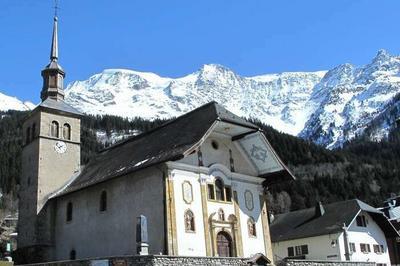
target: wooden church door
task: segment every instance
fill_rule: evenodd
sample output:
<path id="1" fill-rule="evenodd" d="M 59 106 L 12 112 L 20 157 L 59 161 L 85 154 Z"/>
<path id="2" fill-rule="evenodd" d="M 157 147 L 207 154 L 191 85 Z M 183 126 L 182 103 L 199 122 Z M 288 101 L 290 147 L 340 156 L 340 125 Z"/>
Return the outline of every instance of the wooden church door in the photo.
<path id="1" fill-rule="evenodd" d="M 228 233 L 223 232 L 219 232 L 217 235 L 217 250 L 219 257 L 232 257 L 232 240 Z"/>

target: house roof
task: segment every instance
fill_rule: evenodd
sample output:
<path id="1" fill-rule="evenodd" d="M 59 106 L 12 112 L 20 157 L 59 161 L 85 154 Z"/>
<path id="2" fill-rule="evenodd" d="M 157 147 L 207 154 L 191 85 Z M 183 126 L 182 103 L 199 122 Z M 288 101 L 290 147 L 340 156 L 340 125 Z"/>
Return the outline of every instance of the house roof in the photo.
<path id="1" fill-rule="evenodd" d="M 316 208 L 310 208 L 278 215 L 274 219 L 270 227 L 272 242 L 277 242 L 310 237 L 335 233 L 342 232 L 344 223 L 348 228 L 360 211 L 364 211 L 368 213 L 381 228 L 387 237 L 394 237 L 399 235 L 382 212 L 359 200 L 354 199 L 345 201 L 337 202 L 323 206 L 325 211 L 324 214 L 320 216 L 316 215 Z"/>
<path id="2" fill-rule="evenodd" d="M 207 134 L 214 124 L 220 121 L 240 126 L 243 130 L 240 132 L 254 132 L 259 130 L 258 127 L 235 115 L 219 105 L 215 102 L 211 102 L 148 132 L 132 137 L 100 152 L 86 165 L 78 176 L 68 185 L 54 196 L 59 196 L 71 192 L 120 176 L 157 164 L 168 161 L 174 161 L 180 159 L 194 151 L 194 147 L 202 142 Z"/>

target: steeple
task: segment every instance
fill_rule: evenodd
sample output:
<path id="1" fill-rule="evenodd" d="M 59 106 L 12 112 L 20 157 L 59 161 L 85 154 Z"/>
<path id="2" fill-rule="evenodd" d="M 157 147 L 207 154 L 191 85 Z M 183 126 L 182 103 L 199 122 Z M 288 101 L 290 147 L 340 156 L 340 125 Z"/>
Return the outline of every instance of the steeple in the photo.
<path id="1" fill-rule="evenodd" d="M 58 63 L 58 19 L 56 15 L 54 17 L 53 32 L 51 49 L 50 56 L 50 63 L 42 70 L 41 74 L 43 78 L 43 85 L 41 93 L 41 97 L 42 101 L 43 101 L 49 98 L 56 100 L 64 100 L 63 82 L 65 75 L 65 73 L 61 66 Z"/>

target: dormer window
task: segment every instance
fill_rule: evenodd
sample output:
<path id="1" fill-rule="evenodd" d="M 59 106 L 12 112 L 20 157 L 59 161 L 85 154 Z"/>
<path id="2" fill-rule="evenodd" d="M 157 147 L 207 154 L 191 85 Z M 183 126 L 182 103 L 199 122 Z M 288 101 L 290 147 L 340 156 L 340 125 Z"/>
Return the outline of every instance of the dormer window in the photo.
<path id="1" fill-rule="evenodd" d="M 357 226 L 362 227 L 367 227 L 367 219 L 364 215 L 360 215 L 356 217 L 356 222 Z"/>
<path id="2" fill-rule="evenodd" d="M 50 131 L 51 137 L 59 138 L 59 123 L 56 121 L 52 121 L 51 126 L 51 133 Z"/>

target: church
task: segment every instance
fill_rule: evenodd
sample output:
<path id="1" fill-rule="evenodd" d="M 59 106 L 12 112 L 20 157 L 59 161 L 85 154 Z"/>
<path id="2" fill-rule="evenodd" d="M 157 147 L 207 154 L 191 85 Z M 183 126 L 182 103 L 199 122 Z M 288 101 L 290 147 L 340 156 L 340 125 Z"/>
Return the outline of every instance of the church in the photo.
<path id="1" fill-rule="evenodd" d="M 18 253 L 26 263 L 130 255 L 136 255 L 136 219 L 141 215 L 147 217 L 149 253 L 158 255 L 212 257 L 239 257 L 246 258 L 262 253 L 269 261 L 273 262 L 265 188 L 274 183 L 294 178 L 275 152 L 263 133 L 257 126 L 231 113 L 215 102 L 211 102 L 152 130 L 129 138 L 101 151 L 85 165 L 81 165 L 80 121 L 83 115 L 64 101 L 63 80 L 66 74 L 58 62 L 57 16 L 55 17 L 50 57 L 50 63 L 42 70 L 43 86 L 41 93 L 41 103 L 28 115 L 23 124 L 24 139 L 22 155 L 22 174 L 20 184 L 20 195 L 18 234 Z"/>

